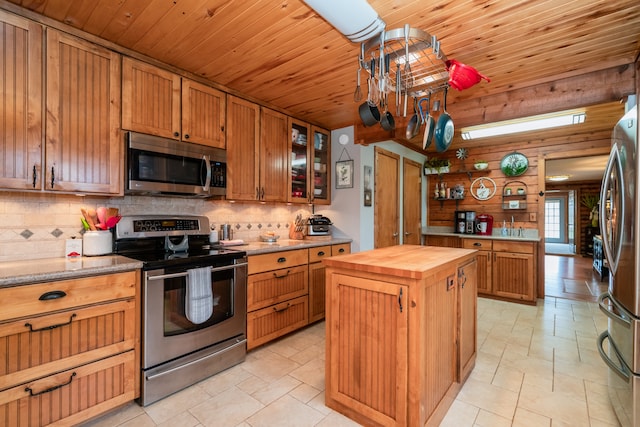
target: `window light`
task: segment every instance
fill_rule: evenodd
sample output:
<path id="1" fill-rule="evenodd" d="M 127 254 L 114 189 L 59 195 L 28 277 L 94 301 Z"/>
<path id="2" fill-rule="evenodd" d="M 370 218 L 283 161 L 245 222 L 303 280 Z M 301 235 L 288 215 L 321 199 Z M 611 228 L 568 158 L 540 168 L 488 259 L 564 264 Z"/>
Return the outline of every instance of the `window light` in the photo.
<path id="1" fill-rule="evenodd" d="M 467 127 L 461 129 L 462 138 L 465 140 L 496 136 L 529 131 L 552 128 L 583 123 L 586 119 L 586 113 L 582 110 L 572 110 L 555 113 L 533 116 L 524 118 Z"/>
<path id="2" fill-rule="evenodd" d="M 568 175 L 556 175 L 554 176 L 547 176 L 546 179 L 550 181 L 554 181 L 555 182 L 568 180 L 571 177 Z"/>
<path id="3" fill-rule="evenodd" d="M 361 42 L 369 39 L 381 33 L 385 28 L 385 22 L 380 18 L 375 10 L 370 6 L 366 0 L 303 0 L 308 5 L 352 42 Z"/>

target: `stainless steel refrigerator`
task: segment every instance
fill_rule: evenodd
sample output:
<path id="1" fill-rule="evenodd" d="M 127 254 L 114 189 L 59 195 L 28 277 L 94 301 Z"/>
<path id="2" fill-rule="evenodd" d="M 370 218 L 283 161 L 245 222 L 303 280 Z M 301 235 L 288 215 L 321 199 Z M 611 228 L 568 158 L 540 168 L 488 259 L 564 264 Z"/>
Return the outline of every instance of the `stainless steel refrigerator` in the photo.
<path id="1" fill-rule="evenodd" d="M 610 399 L 622 427 L 640 426 L 640 272 L 638 260 L 640 256 L 640 197 L 638 174 L 640 168 L 640 153 L 637 146 L 638 136 L 638 115 L 635 97 L 631 97 L 634 105 L 619 121 L 613 130 L 611 152 L 603 180 L 600 198 L 600 226 L 605 256 L 610 272 L 608 291 L 599 297 L 599 307 L 608 316 L 608 328 L 599 336 L 597 344 L 601 356 L 608 368 L 608 385 Z"/>

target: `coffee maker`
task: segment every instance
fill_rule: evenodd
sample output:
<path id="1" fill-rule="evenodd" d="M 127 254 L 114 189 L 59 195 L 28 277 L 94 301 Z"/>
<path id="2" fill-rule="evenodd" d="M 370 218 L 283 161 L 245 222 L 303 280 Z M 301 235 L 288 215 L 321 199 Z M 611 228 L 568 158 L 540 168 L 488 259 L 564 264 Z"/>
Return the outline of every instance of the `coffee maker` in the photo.
<path id="1" fill-rule="evenodd" d="M 492 235 L 493 220 L 493 216 L 486 214 L 482 214 L 477 216 L 476 234 L 481 235 Z"/>
<path id="2" fill-rule="evenodd" d="M 474 234 L 476 230 L 476 212 L 474 211 L 466 211 L 466 234 Z"/>
<path id="3" fill-rule="evenodd" d="M 466 211 L 455 211 L 454 230 L 454 232 L 460 234 L 464 234 L 466 231 Z"/>

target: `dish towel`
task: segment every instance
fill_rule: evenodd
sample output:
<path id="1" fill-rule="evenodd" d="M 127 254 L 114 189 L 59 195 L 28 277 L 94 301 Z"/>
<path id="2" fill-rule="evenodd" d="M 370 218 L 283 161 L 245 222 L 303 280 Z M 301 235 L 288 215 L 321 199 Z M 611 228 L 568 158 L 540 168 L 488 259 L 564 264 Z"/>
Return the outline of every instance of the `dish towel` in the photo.
<path id="1" fill-rule="evenodd" d="M 195 324 L 199 324 L 204 322 L 210 318 L 213 313 L 213 297 L 211 283 L 211 266 L 207 267 L 197 268 L 187 270 L 188 275 L 187 280 L 185 302 L 185 314 L 188 320 Z"/>

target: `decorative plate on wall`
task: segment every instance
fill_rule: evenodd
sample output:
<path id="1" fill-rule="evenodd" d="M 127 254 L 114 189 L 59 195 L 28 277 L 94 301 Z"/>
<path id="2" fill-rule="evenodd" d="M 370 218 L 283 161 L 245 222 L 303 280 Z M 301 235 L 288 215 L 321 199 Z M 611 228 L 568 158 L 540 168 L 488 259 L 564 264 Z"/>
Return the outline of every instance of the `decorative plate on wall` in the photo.
<path id="1" fill-rule="evenodd" d="M 512 177 L 519 176 L 525 173 L 528 168 L 528 161 L 527 157 L 522 154 L 517 152 L 514 152 L 507 155 L 501 160 L 500 167 L 503 173 L 507 176 Z"/>

